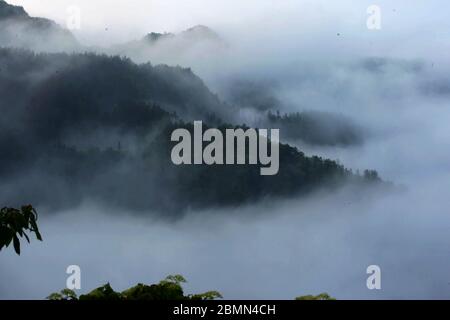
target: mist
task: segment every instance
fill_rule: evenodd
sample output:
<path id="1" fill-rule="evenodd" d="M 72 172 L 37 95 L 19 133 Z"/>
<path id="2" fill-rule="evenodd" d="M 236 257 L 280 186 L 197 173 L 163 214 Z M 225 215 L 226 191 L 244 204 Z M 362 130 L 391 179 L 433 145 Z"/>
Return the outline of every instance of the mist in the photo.
<path id="1" fill-rule="evenodd" d="M 138 282 L 153 283 L 172 273 L 182 272 L 189 282 L 186 287 L 187 293 L 214 289 L 219 290 L 225 298 L 242 299 L 289 299 L 307 293 L 332 292 L 338 299 L 377 299 L 448 298 L 448 269 L 446 243 L 448 236 L 448 218 L 441 208 L 449 202 L 445 197 L 421 190 L 394 196 L 375 190 L 363 199 L 355 199 L 351 190 L 344 190 L 337 195 L 320 194 L 307 200 L 255 205 L 238 209 L 233 219 L 227 218 L 228 212 L 195 212 L 174 224 L 162 224 L 157 221 L 137 219 L 125 214 L 86 204 L 74 211 L 64 212 L 53 218 L 43 217 L 40 221 L 45 238 L 44 243 L 35 243 L 25 248 L 20 258 L 8 252 L 0 268 L 2 276 L 1 287 L 2 298 L 27 298 L 40 299 L 64 285 L 66 277 L 65 269 L 69 265 L 78 264 L 82 271 L 82 293 L 108 282 L 117 290 L 122 290 Z M 378 264 L 383 270 L 382 291 L 367 291 L 365 269 L 372 264 Z M 260 216 L 257 222 L 253 219 L 255 212 Z"/>
<path id="2" fill-rule="evenodd" d="M 97 52 L 116 53 L 118 45 L 139 40 L 151 32 L 171 32 L 178 34 L 195 25 L 207 25 L 219 35 L 220 41 L 194 43 L 181 51 L 172 50 L 173 44 L 158 45 L 150 50 L 131 49 L 123 53 L 138 63 L 179 65 L 191 68 L 224 103 L 216 106 L 228 121 L 258 125 L 268 111 L 259 107 L 260 99 L 236 99 L 236 88 L 256 87 L 254 95 L 269 103 L 270 110 L 288 113 L 308 111 L 327 112 L 343 116 L 362 129 L 363 142 L 356 145 L 312 145 L 300 139 L 280 138 L 306 153 L 332 159 L 353 170 L 376 169 L 382 178 L 402 187 L 402 192 L 392 192 L 376 186 L 358 193 L 350 183 L 336 192 L 318 190 L 304 197 L 272 201 L 264 200 L 231 208 L 192 209 L 175 221 L 162 220 L 155 214 L 137 215 L 133 210 L 114 208 L 85 197 L 71 209 L 38 208 L 44 242 L 24 246 L 21 257 L 3 251 L 0 263 L 0 299 L 41 299 L 65 286 L 66 267 L 75 263 L 82 268 L 82 293 L 108 282 L 119 291 L 140 282 L 155 283 L 169 274 L 180 273 L 187 278 L 186 292 L 217 290 L 229 299 L 292 299 L 296 296 L 326 292 L 339 299 L 446 299 L 450 296 L 448 248 L 450 223 L 448 215 L 450 178 L 449 79 L 447 75 L 450 68 L 442 52 L 448 52 L 447 31 L 450 23 L 444 13 L 448 4 L 443 1 L 378 1 L 382 12 L 382 30 L 370 31 L 366 27 L 368 0 L 356 5 L 347 0 L 335 4 L 313 1 L 285 1 L 276 5 L 272 1 L 220 2 L 193 1 L 188 4 L 171 1 L 118 1 L 113 7 L 104 1 L 28 1 L 9 2 L 22 5 L 32 14 L 51 18 L 63 25 L 68 5 L 79 5 L 83 11 L 83 27 L 73 32 L 83 45 L 94 46 Z M 368 290 L 366 268 L 374 263 L 382 269 L 382 290 Z M 238 108 L 238 113 L 227 110 L 229 103 Z M 147 192 L 157 198 L 157 189 Z"/>

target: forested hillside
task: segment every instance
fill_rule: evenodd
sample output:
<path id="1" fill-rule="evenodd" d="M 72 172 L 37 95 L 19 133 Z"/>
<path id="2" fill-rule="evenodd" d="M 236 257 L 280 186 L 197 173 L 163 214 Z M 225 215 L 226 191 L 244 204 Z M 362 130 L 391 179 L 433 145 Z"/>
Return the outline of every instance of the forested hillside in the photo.
<path id="1" fill-rule="evenodd" d="M 228 124 L 220 117 L 227 112 L 228 105 L 220 101 L 190 70 L 177 67 L 138 65 L 125 58 L 91 54 L 38 54 L 16 49 L 0 49 L 0 91 L 3 97 L 1 104 L 3 115 L 0 121 L 0 148 L 4 150 L 0 172 L 3 183 L 8 186 L 0 195 L 0 201 L 13 205 L 19 204 L 24 198 L 36 205 L 63 207 L 75 205 L 87 198 L 125 208 L 138 210 L 155 209 L 176 214 L 190 208 L 216 207 L 243 204 L 269 197 L 288 197 L 304 194 L 322 187 L 334 187 L 348 181 L 360 183 L 379 181 L 375 173 L 360 177 L 333 161 L 305 155 L 289 145 L 282 144 L 280 148 L 280 171 L 277 176 L 263 177 L 259 175 L 259 166 L 175 166 L 170 159 L 171 142 L 170 135 L 175 128 L 185 127 L 192 131 L 192 120 L 203 120 L 206 125 L 224 128 L 243 126 L 245 124 Z"/>

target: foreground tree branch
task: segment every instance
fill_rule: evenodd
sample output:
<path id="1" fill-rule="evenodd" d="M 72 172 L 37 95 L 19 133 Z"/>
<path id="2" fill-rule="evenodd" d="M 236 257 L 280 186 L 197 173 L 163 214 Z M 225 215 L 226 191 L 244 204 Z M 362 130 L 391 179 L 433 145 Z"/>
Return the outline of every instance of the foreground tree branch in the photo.
<path id="1" fill-rule="evenodd" d="M 39 231 L 37 224 L 38 215 L 35 209 L 31 205 L 21 206 L 21 210 L 7 207 L 0 209 L 0 252 L 4 247 L 8 247 L 12 241 L 15 252 L 20 255 L 21 250 L 19 237 L 24 238 L 30 243 L 30 239 L 26 232 L 34 233 L 38 240 L 42 241 L 42 237 Z"/>

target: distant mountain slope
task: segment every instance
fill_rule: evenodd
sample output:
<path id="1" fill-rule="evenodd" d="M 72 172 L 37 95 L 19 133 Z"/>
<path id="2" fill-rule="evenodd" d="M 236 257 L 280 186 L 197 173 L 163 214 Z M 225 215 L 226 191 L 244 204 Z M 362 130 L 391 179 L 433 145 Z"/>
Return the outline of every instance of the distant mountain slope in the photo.
<path id="1" fill-rule="evenodd" d="M 197 25 L 179 33 L 157 33 L 153 32 L 148 34 L 141 39 L 112 47 L 108 52 L 114 54 L 125 55 L 137 62 L 144 62 L 151 61 L 155 63 L 161 63 L 177 65 L 191 65 L 192 59 L 201 59 L 203 55 L 209 56 L 215 52 L 221 52 L 227 45 L 223 39 L 214 31 L 207 26 Z"/>
<path id="2" fill-rule="evenodd" d="M 34 108 L 40 108 L 47 109 L 46 116 L 50 114 L 50 109 L 58 101 L 70 103 L 73 112 L 94 105 L 101 111 L 119 102 L 132 100 L 157 103 L 163 106 L 167 111 L 177 113 L 179 117 L 185 120 L 216 118 L 227 108 L 190 69 L 163 65 L 153 66 L 149 64 L 137 65 L 125 58 L 109 57 L 104 55 L 84 54 L 71 55 L 63 54 L 37 55 L 31 52 L 18 50 L 5 49 L 0 51 L 0 67 L 3 71 L 0 75 L 0 81 L 6 85 L 16 79 L 20 84 L 13 89 L 21 92 L 11 98 L 13 103 L 17 105 L 16 97 L 25 98 L 24 93 L 32 88 L 29 99 L 33 99 Z M 4 100 L 9 98 L 8 92 L 4 92 Z M 37 80 L 31 85 L 31 79 Z"/>
<path id="3" fill-rule="evenodd" d="M 71 32 L 63 28 L 51 20 L 43 18 L 31 17 L 27 14 L 23 7 L 11 5 L 4 1 L 0 0 L 0 45 L 4 47 L 13 47 L 24 48 L 42 52 L 73 51 L 81 47 Z"/>
<path id="4" fill-rule="evenodd" d="M 219 35 L 207 26 L 197 25 L 186 30 L 178 34 L 170 33 L 155 33 L 153 32 L 146 35 L 141 41 L 143 44 L 150 45 L 157 45 L 159 42 L 168 40 L 169 41 L 186 40 L 191 42 L 186 45 L 192 45 L 199 41 L 215 41 L 220 42 L 222 41 Z"/>
<path id="5" fill-rule="evenodd" d="M 0 92 L 3 98 L 0 102 L 0 149 L 2 153 L 0 160 L 0 202 L 14 205 L 26 200 L 40 206 L 69 207 L 87 199 L 99 201 L 128 209 L 141 210 L 156 209 L 176 217 L 189 208 L 199 208 L 238 205 L 268 198 L 299 196 L 324 187 L 335 187 L 350 181 L 364 185 L 381 182 L 374 172 L 360 177 L 333 161 L 305 155 L 296 149 L 286 145 L 280 147 L 280 171 L 278 175 L 265 177 L 260 175 L 258 166 L 229 165 L 225 166 L 175 166 L 170 159 L 171 142 L 170 135 L 174 128 L 185 127 L 192 131 L 192 123 L 182 119 L 186 113 L 195 114 L 198 120 L 219 122 L 218 118 L 209 119 L 209 113 L 225 107 L 190 70 L 165 66 L 137 65 L 127 59 L 89 54 L 35 54 L 28 51 L 0 48 Z M 169 111 L 180 112 L 178 117 Z M 222 129 L 231 125 L 221 125 Z"/>

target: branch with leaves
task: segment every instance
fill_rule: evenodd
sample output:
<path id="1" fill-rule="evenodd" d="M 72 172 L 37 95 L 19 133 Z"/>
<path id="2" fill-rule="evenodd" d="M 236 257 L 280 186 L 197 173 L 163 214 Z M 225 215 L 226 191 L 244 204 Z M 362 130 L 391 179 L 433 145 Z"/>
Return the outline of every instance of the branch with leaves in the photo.
<path id="1" fill-rule="evenodd" d="M 12 241 L 15 252 L 20 255 L 21 250 L 19 237 L 24 238 L 30 243 L 30 239 L 26 232 L 34 233 L 38 240 L 42 241 L 42 237 L 39 231 L 37 224 L 38 215 L 35 209 L 30 205 L 22 206 L 20 210 L 12 208 L 2 208 L 0 211 L 0 252 L 4 247 L 8 247 Z"/>

